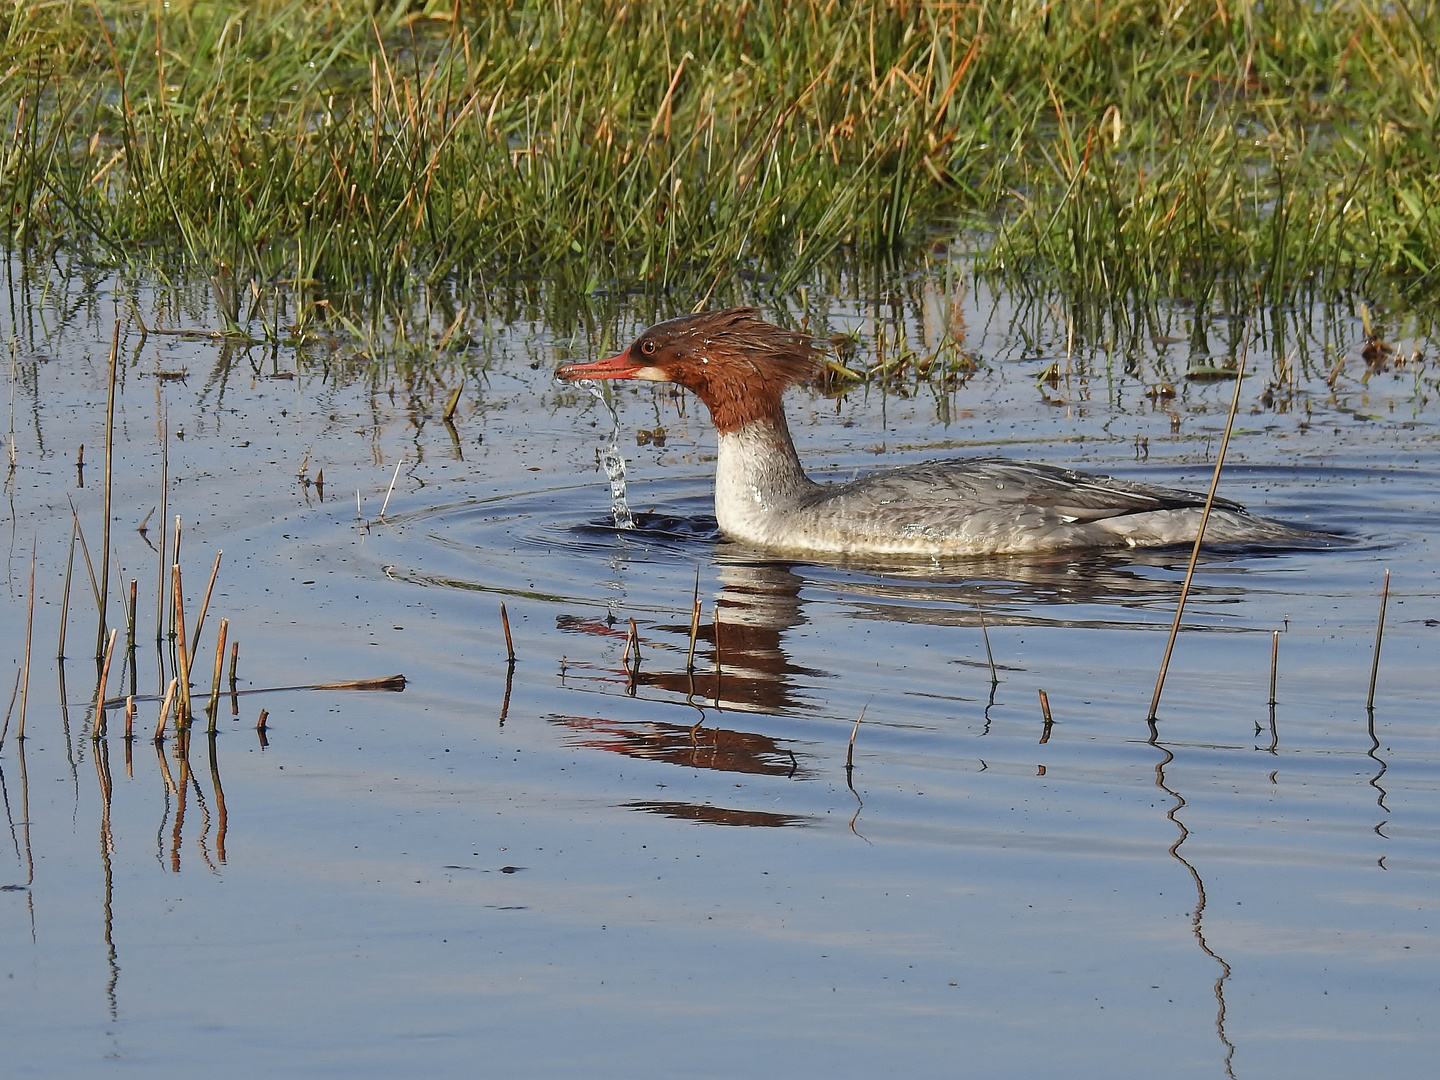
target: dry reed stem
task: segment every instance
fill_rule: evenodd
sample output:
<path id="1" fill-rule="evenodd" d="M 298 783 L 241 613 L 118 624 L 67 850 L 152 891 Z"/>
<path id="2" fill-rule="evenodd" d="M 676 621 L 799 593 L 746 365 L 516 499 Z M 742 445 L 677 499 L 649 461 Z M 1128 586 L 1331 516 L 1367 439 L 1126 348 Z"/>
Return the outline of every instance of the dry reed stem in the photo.
<path id="1" fill-rule="evenodd" d="M 166 598 L 168 594 L 166 587 L 167 565 L 166 551 L 167 543 L 167 532 L 165 525 L 168 519 L 168 417 L 161 417 L 161 453 L 162 463 L 160 515 L 158 531 L 159 537 L 157 596 L 157 645 L 164 640 L 166 617 Z"/>
<path id="2" fill-rule="evenodd" d="M 516 662 L 516 658 L 506 605 L 502 602 L 500 605 L 500 614 L 507 650 L 507 660 L 512 665 Z"/>
<path id="3" fill-rule="evenodd" d="M 1147 720 L 1152 723 L 1157 720 L 1157 712 L 1169 663 L 1180 626 L 1187 597 L 1200 552 L 1205 530 L 1213 505 L 1237 410 L 1244 378 L 1248 346 L 1249 327 L 1247 323 L 1233 397 L 1210 485 L 1177 605 L 1176 611 L 1159 672 Z"/>
<path id="4" fill-rule="evenodd" d="M 25 737 L 25 727 L 28 699 L 28 686 L 31 661 L 31 648 L 33 629 L 36 556 L 36 543 L 32 538 L 32 556 L 30 570 L 28 607 L 25 651 L 24 655 L 20 712 L 17 728 L 17 740 L 23 741 Z"/>
<path id="5" fill-rule="evenodd" d="M 397 692 L 404 690 L 407 680 L 403 673 L 391 676 L 371 679 L 311 684 L 303 686 L 279 688 L 284 689 L 387 691 Z"/>
<path id="6" fill-rule="evenodd" d="M 394 487 L 398 479 L 398 474 L 406 459 L 406 455 L 402 455 L 401 459 L 397 463 L 381 509 L 379 519 L 383 521 L 390 498 L 393 493 Z"/>
<path id="7" fill-rule="evenodd" d="M 1269 699 L 1268 703 L 1272 708 L 1276 703 L 1276 695 L 1278 660 L 1278 649 L 1279 631 L 1272 631 L 1272 645 L 1269 688 Z"/>
<path id="8" fill-rule="evenodd" d="M 463 381 L 450 392 L 442 418 L 443 422 L 448 425 L 453 425 L 453 420 L 464 385 Z"/>
<path id="9" fill-rule="evenodd" d="M 631 618 L 629 622 L 629 639 L 627 643 L 626 655 L 629 659 L 632 672 L 638 673 L 641 661 L 638 629 L 635 619 Z"/>
<path id="10" fill-rule="evenodd" d="M 278 686 L 255 687 L 244 690 L 231 691 L 234 696 L 297 691 L 368 691 L 403 692 L 408 684 L 408 678 L 402 673 L 390 676 L 357 680 Z M 122 699 L 116 698 L 110 704 L 118 704 Z"/>
<path id="11" fill-rule="evenodd" d="M 1386 569 L 1383 584 L 1374 650 L 1367 702 L 1367 711 L 1373 711 L 1373 705 L 1384 625 L 1390 579 L 1390 570 Z"/>
<path id="12" fill-rule="evenodd" d="M 992 678 L 992 685 L 998 685 L 998 676 L 988 635 L 988 629 L 986 624 L 982 606 L 977 602 L 976 607 L 982 631 L 982 639 L 986 650 L 987 658 Z"/>
<path id="13" fill-rule="evenodd" d="M 171 566 L 180 562 L 180 514 L 176 514 L 176 537 L 174 537 L 174 546 L 177 549 L 170 553 L 170 562 Z"/>
<path id="14" fill-rule="evenodd" d="M 125 721 L 125 738 L 127 742 L 133 739 L 133 725 L 136 714 L 134 695 L 129 695 L 126 700 Z"/>
<path id="15" fill-rule="evenodd" d="M 110 631 L 108 643 L 103 655 L 104 656 L 94 708 L 94 722 L 92 726 L 92 741 L 98 741 L 106 736 L 105 703 L 105 693 L 115 645 L 119 633 L 118 628 Z"/>
<path id="16" fill-rule="evenodd" d="M 172 564 L 172 582 L 173 590 L 172 605 L 175 621 L 177 660 L 177 676 L 180 683 L 176 709 L 177 728 L 183 728 L 189 725 L 192 715 L 190 705 L 189 680 L 189 659 L 187 648 L 183 601 L 181 568 L 179 562 Z"/>
<path id="17" fill-rule="evenodd" d="M 868 707 L 869 701 L 865 706 L 863 706 L 852 729 L 848 744 L 846 762 L 845 767 L 848 775 L 853 769 L 853 752 L 855 743 L 859 728 Z"/>
<path id="18" fill-rule="evenodd" d="M 133 654 L 136 647 L 136 636 L 138 585 L 137 579 L 130 579 L 127 627 L 127 652 Z"/>
<path id="19" fill-rule="evenodd" d="M 701 605 L 698 595 L 698 570 L 697 572 L 696 590 L 692 602 L 691 621 L 686 669 L 687 673 L 694 674 L 694 658 L 696 649 L 701 612 Z"/>
<path id="20" fill-rule="evenodd" d="M 239 647 L 239 642 L 237 640 L 231 643 L 231 650 L 228 677 L 229 685 L 233 693 L 237 680 L 237 670 Z"/>
<path id="21" fill-rule="evenodd" d="M 228 619 L 222 618 L 220 623 L 215 658 L 210 698 L 207 708 L 209 733 L 213 734 L 216 729 L 216 721 L 218 712 L 219 694 L 225 655 L 225 646 L 228 629 Z"/>
<path id="22" fill-rule="evenodd" d="M 1043 720 L 1043 726 L 1042 735 L 1039 741 L 1043 744 L 1047 743 L 1051 733 L 1053 722 L 1047 693 L 1043 688 L 1038 691 Z"/>
<path id="23" fill-rule="evenodd" d="M 65 658 L 65 648 L 68 620 L 68 612 L 71 584 L 73 576 L 73 560 L 77 536 L 78 524 L 78 518 L 72 521 L 72 533 L 67 561 L 66 573 L 62 593 L 62 605 L 60 615 L 60 625 L 57 655 L 57 659 L 63 662 Z"/>
<path id="24" fill-rule="evenodd" d="M 157 744 L 163 740 L 165 725 L 177 692 L 178 679 L 171 679 L 161 706 L 154 736 L 154 740 Z"/>
<path id="25" fill-rule="evenodd" d="M 193 657 L 198 655 L 202 630 L 212 593 L 217 577 L 223 555 L 223 548 L 217 552 L 197 621 L 189 654 Z"/>
<path id="26" fill-rule="evenodd" d="M 79 522 L 77 510 L 71 500 L 70 505 L 73 518 L 92 589 L 92 594 L 98 606 L 100 601 L 100 595 L 99 586 L 96 578 L 92 561 L 88 551 L 88 545 L 84 535 L 83 528 Z"/>
<path id="27" fill-rule="evenodd" d="M 262 709 L 257 719 L 256 730 L 262 733 L 267 729 L 268 710 Z"/>
<path id="28" fill-rule="evenodd" d="M 121 325 L 118 318 L 115 322 L 108 363 L 108 386 L 105 434 L 105 475 L 103 497 L 102 563 L 99 606 L 99 621 L 97 637 L 97 657 L 105 651 L 106 641 L 110 552 L 111 540 L 111 516 L 113 481 L 113 448 L 115 393 L 117 378 L 117 367 Z"/>

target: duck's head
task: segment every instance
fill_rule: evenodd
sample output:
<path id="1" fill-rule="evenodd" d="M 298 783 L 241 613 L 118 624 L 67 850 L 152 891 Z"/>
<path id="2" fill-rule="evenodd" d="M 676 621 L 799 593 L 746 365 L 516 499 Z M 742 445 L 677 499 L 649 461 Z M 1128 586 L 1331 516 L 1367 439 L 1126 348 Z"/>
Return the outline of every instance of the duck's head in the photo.
<path id="1" fill-rule="evenodd" d="M 695 393 L 708 407 L 715 425 L 721 433 L 731 432 L 754 420 L 780 414 L 784 389 L 814 373 L 820 361 L 816 342 L 809 335 L 784 329 L 762 320 L 755 308 L 738 308 L 681 317 L 656 324 L 642 333 L 627 349 L 611 357 L 589 363 L 564 365 L 555 372 L 560 379 L 631 379 L 676 383 Z"/>

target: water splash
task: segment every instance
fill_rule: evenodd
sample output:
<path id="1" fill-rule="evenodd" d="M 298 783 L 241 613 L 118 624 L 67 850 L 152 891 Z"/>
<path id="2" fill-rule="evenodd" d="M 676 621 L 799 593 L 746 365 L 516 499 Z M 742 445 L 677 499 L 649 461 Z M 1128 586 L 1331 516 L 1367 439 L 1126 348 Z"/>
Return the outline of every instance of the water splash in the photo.
<path id="1" fill-rule="evenodd" d="M 612 503 L 611 510 L 616 528 L 626 530 L 635 528 L 635 522 L 626 498 L 626 466 L 624 457 L 619 448 L 620 420 L 614 406 L 607 398 L 597 380 L 578 380 L 580 384 L 606 408 L 612 420 L 612 430 L 609 443 L 599 454 L 599 463 L 606 473 L 610 483 Z"/>

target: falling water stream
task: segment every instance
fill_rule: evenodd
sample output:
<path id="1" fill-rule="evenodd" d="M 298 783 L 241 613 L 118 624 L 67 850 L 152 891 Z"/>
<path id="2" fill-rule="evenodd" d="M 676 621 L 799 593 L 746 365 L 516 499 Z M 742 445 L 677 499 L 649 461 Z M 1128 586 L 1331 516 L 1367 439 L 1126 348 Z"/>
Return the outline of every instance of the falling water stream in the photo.
<path id="1" fill-rule="evenodd" d="M 634 529 L 635 523 L 627 501 L 625 459 L 619 447 L 619 439 L 621 422 L 614 406 L 596 380 L 580 380 L 580 384 L 605 407 L 612 421 L 610 441 L 600 453 L 598 460 L 609 480 L 612 500 L 611 510 L 616 528 L 625 530 Z"/>

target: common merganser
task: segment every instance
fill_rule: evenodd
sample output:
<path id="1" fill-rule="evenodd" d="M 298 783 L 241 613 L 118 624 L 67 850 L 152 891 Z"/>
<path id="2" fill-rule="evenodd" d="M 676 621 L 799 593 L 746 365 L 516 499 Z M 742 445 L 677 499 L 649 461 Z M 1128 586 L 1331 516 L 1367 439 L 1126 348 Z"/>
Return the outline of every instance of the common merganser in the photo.
<path id="1" fill-rule="evenodd" d="M 559 367 L 559 379 L 633 379 L 680 384 L 705 402 L 718 433 L 715 512 L 720 530 L 731 539 L 775 551 L 804 554 L 965 556 L 1122 547 L 1156 547 L 1194 542 L 1206 499 L 1203 494 L 1139 484 L 1047 465 L 994 458 L 943 459 L 886 469 L 843 483 L 816 483 L 805 475 L 791 438 L 781 400 L 786 389 L 814 374 L 822 360 L 813 337 L 764 322 L 756 309 L 745 307 L 681 317 L 653 325 L 621 353 L 602 360 Z M 1308 546 L 1334 539 L 1249 514 L 1239 504 L 1216 497 L 1205 532 L 1207 543 L 1230 545 Z"/>

